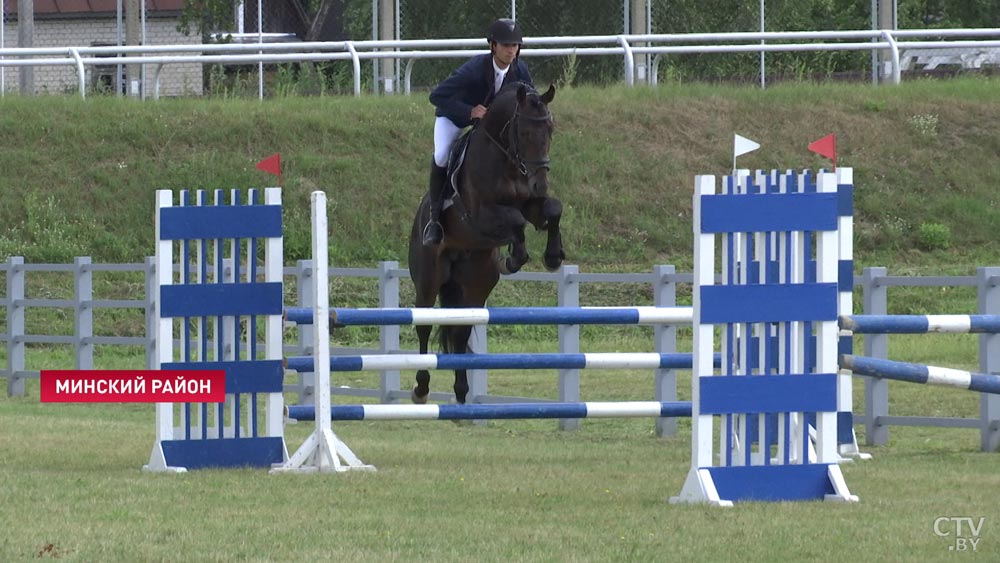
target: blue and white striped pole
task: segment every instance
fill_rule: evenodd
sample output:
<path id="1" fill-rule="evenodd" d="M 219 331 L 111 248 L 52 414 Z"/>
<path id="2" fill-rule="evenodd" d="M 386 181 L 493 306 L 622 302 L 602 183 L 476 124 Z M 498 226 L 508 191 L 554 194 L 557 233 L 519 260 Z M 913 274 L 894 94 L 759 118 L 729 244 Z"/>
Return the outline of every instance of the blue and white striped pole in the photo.
<path id="1" fill-rule="evenodd" d="M 929 385 L 954 387 L 971 391 L 994 394 L 1000 394 L 1000 376 L 947 368 L 850 355 L 842 355 L 839 362 L 843 368 L 852 370 L 855 375 L 862 375 Z"/>
<path id="2" fill-rule="evenodd" d="M 637 307 L 536 307 L 482 308 L 375 308 L 361 309 L 345 308 L 331 309 L 329 317 L 331 324 L 343 326 L 389 326 L 406 325 L 425 326 L 447 325 L 452 326 L 471 325 L 546 325 L 602 324 L 643 325 L 690 325 L 692 316 L 692 307 L 663 307 L 641 306 Z M 286 322 L 306 325 L 313 324 L 313 310 L 309 308 L 286 308 Z"/>
<path id="3" fill-rule="evenodd" d="M 508 404 L 438 404 L 418 405 L 395 404 L 331 406 L 331 420 L 338 421 L 381 420 L 474 420 L 497 419 L 619 418 L 658 417 L 691 417 L 691 402 L 668 402 L 646 401 L 639 402 L 514 403 Z M 288 418 L 296 420 L 315 420 L 315 406 L 288 406 Z"/>
<path id="4" fill-rule="evenodd" d="M 689 353 L 593 353 L 571 354 L 550 353 L 529 354 L 510 353 L 512 354 L 394 354 L 355 356 L 330 356 L 330 371 L 338 372 L 404 370 L 510 369 L 691 369 L 693 356 Z M 315 358 L 310 356 L 287 357 L 286 369 L 302 372 L 314 372 Z M 722 361 L 717 353 L 714 358 L 716 367 Z"/>
<path id="5" fill-rule="evenodd" d="M 840 327 L 856 334 L 915 334 L 938 333 L 963 333 L 1000 334 L 1000 315 L 854 315 L 840 317 Z"/>

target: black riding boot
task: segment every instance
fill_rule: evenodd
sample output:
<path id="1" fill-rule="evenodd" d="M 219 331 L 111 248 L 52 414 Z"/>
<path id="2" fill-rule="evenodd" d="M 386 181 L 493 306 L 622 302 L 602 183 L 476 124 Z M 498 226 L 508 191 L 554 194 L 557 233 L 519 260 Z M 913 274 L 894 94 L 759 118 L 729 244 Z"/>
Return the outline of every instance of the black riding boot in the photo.
<path id="1" fill-rule="evenodd" d="M 440 222 L 440 215 L 445 192 L 447 171 L 446 168 L 437 166 L 432 158 L 431 170 L 428 193 L 430 201 L 430 217 L 423 231 L 422 240 L 423 245 L 428 246 L 432 246 L 440 243 L 443 237 L 443 228 Z"/>

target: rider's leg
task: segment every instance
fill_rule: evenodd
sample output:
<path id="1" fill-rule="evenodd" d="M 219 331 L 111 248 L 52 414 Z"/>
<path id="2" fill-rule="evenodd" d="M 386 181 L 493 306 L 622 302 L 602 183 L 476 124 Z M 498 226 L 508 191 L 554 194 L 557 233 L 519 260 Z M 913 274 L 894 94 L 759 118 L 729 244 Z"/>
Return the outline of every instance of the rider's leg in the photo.
<path id="1" fill-rule="evenodd" d="M 434 157 L 432 161 L 428 192 L 430 203 L 430 217 L 423 231 L 422 241 L 425 246 L 431 246 L 440 243 L 443 237 L 443 230 L 440 220 L 441 209 L 446 192 L 447 182 L 447 163 L 451 147 L 461 130 L 451 122 L 448 118 L 438 117 L 435 122 L 434 137 Z"/>
<path id="2" fill-rule="evenodd" d="M 430 214 L 429 219 L 423 231 L 422 240 L 423 245 L 428 246 L 432 246 L 440 243 L 443 237 L 443 228 L 440 222 L 440 217 L 442 205 L 446 188 L 446 179 L 447 171 L 445 167 L 438 166 L 432 159 L 428 191 L 430 203 Z"/>

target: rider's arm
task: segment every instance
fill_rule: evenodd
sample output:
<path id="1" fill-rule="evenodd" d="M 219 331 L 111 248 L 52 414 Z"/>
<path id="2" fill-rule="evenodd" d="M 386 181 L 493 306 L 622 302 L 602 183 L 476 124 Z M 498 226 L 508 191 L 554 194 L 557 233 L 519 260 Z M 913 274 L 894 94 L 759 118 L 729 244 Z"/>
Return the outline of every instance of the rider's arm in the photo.
<path id="1" fill-rule="evenodd" d="M 468 103 L 464 99 L 470 91 L 475 90 L 479 77 L 479 66 L 476 62 L 478 57 L 467 62 L 457 69 L 447 78 L 440 83 L 431 93 L 429 98 L 431 103 L 438 108 L 443 115 L 449 118 L 458 125 L 467 124 L 471 118 L 472 110 L 474 106 Z"/>

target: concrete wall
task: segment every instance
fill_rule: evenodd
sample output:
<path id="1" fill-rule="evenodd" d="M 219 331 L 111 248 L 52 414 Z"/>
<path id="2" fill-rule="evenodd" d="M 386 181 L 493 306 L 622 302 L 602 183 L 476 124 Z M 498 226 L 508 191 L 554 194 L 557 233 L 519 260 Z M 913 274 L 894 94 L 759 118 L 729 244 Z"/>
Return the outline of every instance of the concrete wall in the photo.
<path id="1" fill-rule="evenodd" d="M 116 44 L 116 24 L 114 18 L 56 20 L 36 18 L 34 24 L 34 47 L 88 47 L 95 43 Z M 202 64 L 165 64 L 160 73 L 160 96 L 202 95 Z M 75 66 L 71 65 L 36 66 L 34 72 L 36 93 L 78 93 L 78 79 Z M 176 30 L 176 19 L 154 19 L 146 17 L 146 41 L 148 45 L 198 44 L 202 41 L 197 34 L 186 36 Z M 18 67 L 4 67 L 4 87 L 7 92 L 18 92 Z M 4 47 L 13 48 L 17 46 L 17 22 L 6 23 L 4 31 Z M 97 81 L 101 70 L 109 72 L 108 76 L 113 77 L 114 69 L 99 69 L 92 65 L 85 65 L 86 83 L 90 90 Z M 145 86 L 146 96 L 152 96 L 155 65 L 147 65 Z"/>

